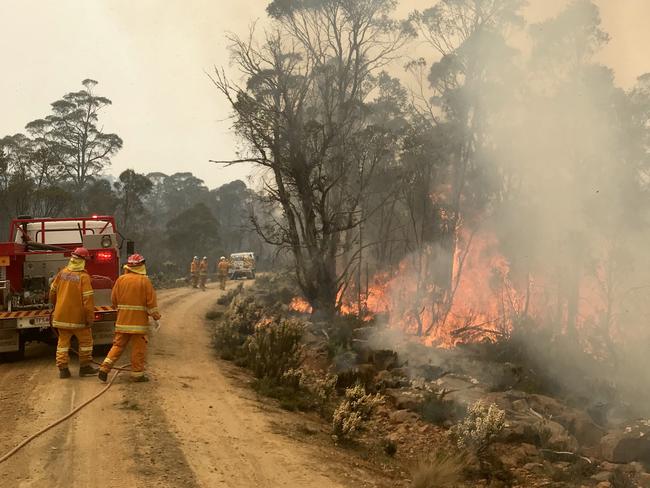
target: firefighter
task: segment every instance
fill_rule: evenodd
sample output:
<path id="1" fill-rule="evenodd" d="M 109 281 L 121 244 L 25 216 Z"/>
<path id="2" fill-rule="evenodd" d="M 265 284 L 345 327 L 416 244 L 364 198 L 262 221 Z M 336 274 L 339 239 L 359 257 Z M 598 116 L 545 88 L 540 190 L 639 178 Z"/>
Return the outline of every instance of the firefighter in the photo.
<path id="1" fill-rule="evenodd" d="M 208 271 L 208 260 L 207 256 L 204 256 L 200 263 L 199 268 L 199 277 L 200 287 L 204 292 L 206 289 L 206 283 Z"/>
<path id="2" fill-rule="evenodd" d="M 121 356 L 129 342 L 131 343 L 131 376 L 133 381 L 140 382 L 149 381 L 144 373 L 146 352 L 148 340 L 147 336 L 149 329 L 149 316 L 158 321 L 161 317 L 157 305 L 156 293 L 147 275 L 144 257 L 139 254 L 129 256 L 127 263 L 124 267 L 124 273 L 116 281 L 112 291 L 112 305 L 118 310 L 118 314 L 115 327 L 115 334 L 112 347 L 100 368 L 99 379 L 105 382 L 110 371 L 115 363 Z"/>
<path id="3" fill-rule="evenodd" d="M 191 274 L 192 286 L 193 288 L 197 288 L 199 280 L 199 260 L 198 256 L 194 256 L 194 257 L 191 263 L 190 270 Z"/>
<path id="4" fill-rule="evenodd" d="M 74 335 L 78 340 L 79 376 L 89 376 L 96 375 L 98 370 L 92 366 L 93 339 L 91 328 L 94 321 L 94 295 L 89 274 L 85 270 L 86 261 L 91 257 L 86 248 L 80 247 L 73 251 L 68 265 L 58 273 L 51 284 L 49 298 L 54 307 L 52 318 L 52 326 L 56 329 L 58 336 L 58 341 L 56 353 L 56 364 L 59 370 L 60 378 L 69 378 L 71 374 L 68 365 L 71 339 Z"/>
<path id="5" fill-rule="evenodd" d="M 221 290 L 225 290 L 227 278 L 228 278 L 229 264 L 225 257 L 223 255 L 217 265 L 217 272 L 219 280 Z"/>

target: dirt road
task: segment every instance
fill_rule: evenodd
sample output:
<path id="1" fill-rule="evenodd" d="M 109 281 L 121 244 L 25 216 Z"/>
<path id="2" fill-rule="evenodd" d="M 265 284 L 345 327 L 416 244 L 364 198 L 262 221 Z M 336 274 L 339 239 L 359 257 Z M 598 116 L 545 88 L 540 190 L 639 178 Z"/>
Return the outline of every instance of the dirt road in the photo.
<path id="1" fill-rule="evenodd" d="M 175 488 L 198 487 L 306 487 L 386 486 L 334 448 L 312 445 L 280 432 L 296 421 L 296 417 L 263 405 L 241 382 L 236 369 L 216 360 L 210 345 L 210 336 L 203 319 L 206 311 L 214 304 L 220 292 L 211 287 L 207 292 L 188 289 L 178 289 L 159 293 L 163 316 L 162 330 L 151 339 L 148 368 L 153 380 L 146 384 L 133 384 L 122 374 L 107 393 L 72 419 L 46 433 L 0 466 L 0 487 L 19 487 L 164 487 Z M 28 356 L 22 363 L 0 364 L 0 456 L 25 438 L 61 416 L 102 388 L 97 378 L 76 378 L 76 365 L 72 363 L 73 379 L 58 380 L 51 346 L 36 345 L 28 348 Z"/>

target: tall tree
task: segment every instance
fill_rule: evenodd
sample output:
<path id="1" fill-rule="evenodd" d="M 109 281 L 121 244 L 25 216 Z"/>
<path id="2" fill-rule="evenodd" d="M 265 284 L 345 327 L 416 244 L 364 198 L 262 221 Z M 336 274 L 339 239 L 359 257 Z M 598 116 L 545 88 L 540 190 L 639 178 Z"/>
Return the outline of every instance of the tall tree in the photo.
<path id="1" fill-rule="evenodd" d="M 388 18 L 396 3 L 391 0 L 321 0 L 310 2 L 289 2 L 275 0 L 266 9 L 273 19 L 273 31 L 267 32 L 261 47 L 251 39 L 231 38 L 234 61 L 246 79 L 245 86 L 239 86 L 228 79 L 222 71 L 216 71 L 214 83 L 230 102 L 235 114 L 235 128 L 247 144 L 247 153 L 241 161 L 251 161 L 268 170 L 265 181 L 267 198 L 282 209 L 282 216 L 269 227 L 258 226 L 259 231 L 269 243 L 289 249 L 295 259 L 298 284 L 315 309 L 327 315 L 335 313 L 340 293 L 346 286 L 358 257 L 355 233 L 365 216 L 361 213 L 363 195 L 374 175 L 378 162 L 385 154 L 383 131 L 371 125 L 367 116 L 368 102 L 375 84 L 374 75 L 390 61 L 411 34 L 401 24 Z"/>
<path id="2" fill-rule="evenodd" d="M 42 119 L 38 119 L 27 124 L 26 128 L 35 138 L 37 142 L 47 148 L 49 152 L 55 156 L 66 177 L 70 181 L 73 190 L 79 196 L 91 178 L 99 175 L 110 163 L 110 158 L 122 147 L 123 141 L 117 134 L 104 132 L 99 123 L 99 116 L 102 110 L 113 103 L 107 98 L 95 94 L 96 81 L 87 79 L 82 82 L 84 89 L 66 94 L 63 98 L 52 103 L 52 114 Z"/>
<path id="3" fill-rule="evenodd" d="M 142 216 L 145 209 L 143 199 L 151 192 L 153 185 L 147 176 L 137 173 L 131 169 L 127 169 L 120 174 L 118 180 L 114 185 L 119 201 L 119 209 L 121 213 L 121 224 L 124 229 L 129 230 L 132 218 L 132 216 Z"/>

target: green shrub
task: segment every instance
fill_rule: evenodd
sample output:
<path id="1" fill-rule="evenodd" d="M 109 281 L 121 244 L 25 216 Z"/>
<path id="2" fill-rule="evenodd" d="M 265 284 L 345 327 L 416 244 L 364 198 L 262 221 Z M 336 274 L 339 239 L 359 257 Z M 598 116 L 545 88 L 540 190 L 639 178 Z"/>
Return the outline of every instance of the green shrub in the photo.
<path id="1" fill-rule="evenodd" d="M 332 403 L 336 396 L 336 387 L 338 379 L 337 375 L 328 373 L 323 375 L 316 372 L 310 369 L 302 368 L 297 369 L 290 369 L 283 375 L 282 384 L 306 395 L 311 399 L 310 409 L 317 410 L 324 417 L 328 416 L 328 411 Z"/>
<path id="2" fill-rule="evenodd" d="M 214 321 L 222 318 L 224 314 L 222 311 L 215 310 L 211 310 L 207 312 L 205 316 L 207 320 L 212 321 Z"/>
<path id="3" fill-rule="evenodd" d="M 383 398 L 378 394 L 373 395 L 366 393 L 365 388 L 361 385 L 357 385 L 353 387 L 346 389 L 344 398 L 335 411 L 333 417 L 332 422 L 333 432 L 336 439 L 341 440 L 349 439 L 356 433 L 363 428 L 364 421 L 368 419 L 373 411 L 379 404 L 383 403 Z"/>
<path id="4" fill-rule="evenodd" d="M 241 357 L 243 353 L 242 348 L 248 336 L 254 333 L 255 329 L 255 324 L 260 321 L 266 312 L 263 308 L 256 303 L 251 297 L 247 297 L 234 300 L 229 308 L 223 316 L 221 321 L 216 324 L 213 334 L 213 343 L 222 358 L 228 360 L 233 360 Z"/>
<path id="5" fill-rule="evenodd" d="M 267 318 L 258 322 L 252 335 L 248 337 L 244 345 L 244 352 L 247 366 L 251 369 L 257 378 L 268 378 L 280 385 L 284 376 L 289 370 L 298 368 L 302 362 L 303 358 L 301 341 L 304 331 L 304 325 L 301 321 L 277 317 Z"/>

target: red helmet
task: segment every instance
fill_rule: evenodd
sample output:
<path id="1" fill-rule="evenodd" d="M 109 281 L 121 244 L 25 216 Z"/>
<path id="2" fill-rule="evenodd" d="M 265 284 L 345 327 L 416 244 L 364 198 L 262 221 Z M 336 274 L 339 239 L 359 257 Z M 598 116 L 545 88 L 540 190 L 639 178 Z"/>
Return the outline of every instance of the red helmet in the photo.
<path id="1" fill-rule="evenodd" d="M 86 260 L 86 261 L 90 259 L 90 254 L 88 250 L 86 248 L 82 247 L 78 247 L 72 252 L 72 256 L 78 258 Z"/>
<path id="2" fill-rule="evenodd" d="M 131 266 L 137 266 L 145 263 L 145 258 L 141 255 L 136 253 L 128 257 L 127 264 Z"/>

